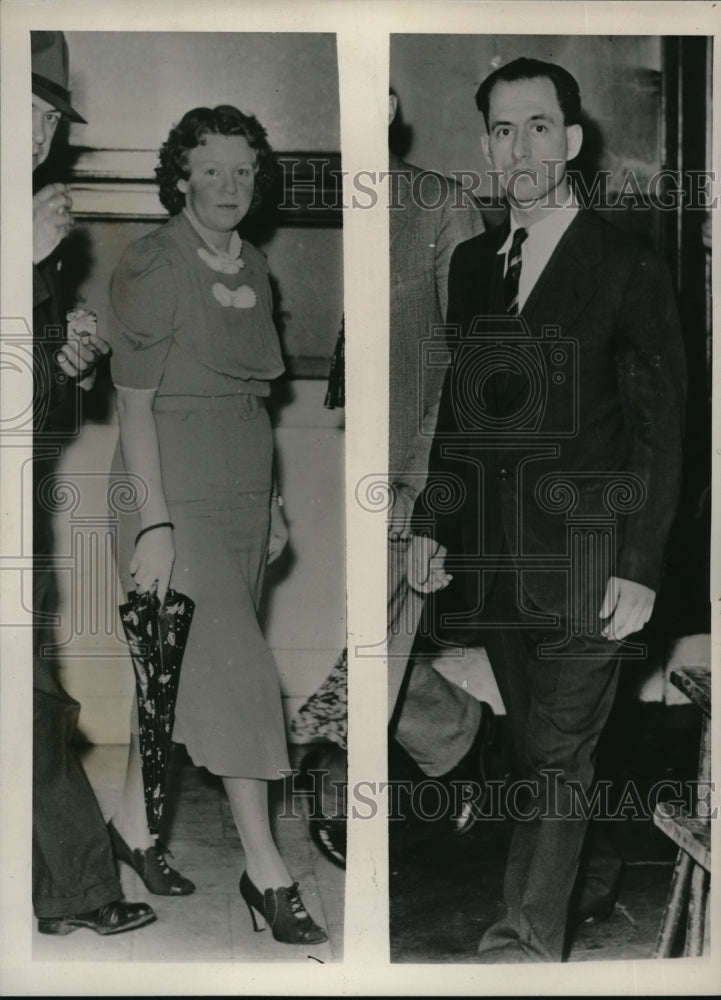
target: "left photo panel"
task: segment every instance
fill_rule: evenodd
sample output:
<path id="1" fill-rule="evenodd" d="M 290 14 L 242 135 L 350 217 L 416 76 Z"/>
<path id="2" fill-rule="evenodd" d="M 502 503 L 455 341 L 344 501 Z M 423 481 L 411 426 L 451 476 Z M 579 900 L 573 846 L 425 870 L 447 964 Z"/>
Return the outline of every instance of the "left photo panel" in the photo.
<path id="1" fill-rule="evenodd" d="M 32 31 L 33 308 L 32 323 L 16 321 L 13 371 L 32 380 L 32 405 L 4 424 L 2 445 L 16 448 L 16 490 L 25 525 L 16 542 L 22 597 L 11 617 L 33 634 L 33 960 L 336 962 L 343 959 L 346 733 L 343 262 L 338 66 L 334 34 L 271 33 Z"/>

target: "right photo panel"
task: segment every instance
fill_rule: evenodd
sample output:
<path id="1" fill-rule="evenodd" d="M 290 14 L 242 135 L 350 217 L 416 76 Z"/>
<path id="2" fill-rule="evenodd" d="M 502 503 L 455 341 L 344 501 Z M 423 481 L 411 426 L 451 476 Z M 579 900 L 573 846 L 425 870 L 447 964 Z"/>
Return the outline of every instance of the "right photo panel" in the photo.
<path id="1" fill-rule="evenodd" d="M 395 963 L 552 963 L 703 955 L 709 949 L 710 793 L 710 697 L 712 39 L 704 36 L 391 34 L 388 104 L 390 281 L 388 597 L 390 950 Z"/>

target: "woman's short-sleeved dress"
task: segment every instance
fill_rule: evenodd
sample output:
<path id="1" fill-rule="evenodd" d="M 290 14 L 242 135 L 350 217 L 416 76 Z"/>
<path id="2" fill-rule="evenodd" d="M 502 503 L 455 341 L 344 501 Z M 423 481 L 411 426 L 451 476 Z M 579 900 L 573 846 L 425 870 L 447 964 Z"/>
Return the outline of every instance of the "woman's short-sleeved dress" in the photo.
<path id="1" fill-rule="evenodd" d="M 265 256 L 246 242 L 237 261 L 212 254 L 184 212 L 126 249 L 112 278 L 109 319 L 114 384 L 131 389 L 157 389 L 154 410 L 160 449 L 163 484 L 173 523 L 176 554 L 171 586 L 194 599 L 196 607 L 180 678 L 173 740 L 185 744 L 194 762 L 219 775 L 274 779 L 289 765 L 277 667 L 259 626 L 257 613 L 266 563 L 272 471 L 272 436 L 264 399 L 269 393 L 269 381 L 282 373 L 283 367 L 273 316 Z M 122 519 L 118 559 L 123 583 L 132 590 L 128 568 L 139 523 L 137 512 Z"/>

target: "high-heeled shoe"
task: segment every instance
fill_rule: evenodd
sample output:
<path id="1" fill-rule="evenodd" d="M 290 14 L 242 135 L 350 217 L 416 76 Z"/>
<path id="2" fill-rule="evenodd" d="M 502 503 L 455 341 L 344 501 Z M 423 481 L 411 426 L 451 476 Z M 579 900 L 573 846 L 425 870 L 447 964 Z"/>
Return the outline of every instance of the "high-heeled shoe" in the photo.
<path id="1" fill-rule="evenodd" d="M 274 938 L 280 942 L 294 944 L 313 944 L 327 941 L 327 933 L 314 922 L 304 907 L 298 891 L 299 882 L 295 882 L 289 887 L 282 887 L 275 890 L 267 888 L 262 895 L 244 870 L 239 885 L 241 896 L 249 909 L 254 931 L 263 931 L 266 922 L 271 928 Z"/>
<path id="2" fill-rule="evenodd" d="M 146 849 L 131 849 L 116 829 L 111 819 L 107 825 L 113 851 L 115 858 L 129 865 L 140 877 L 149 891 L 153 894 L 175 896 L 192 894 L 195 890 L 194 883 L 169 866 L 165 857 L 165 852 L 159 845 L 155 844 Z"/>

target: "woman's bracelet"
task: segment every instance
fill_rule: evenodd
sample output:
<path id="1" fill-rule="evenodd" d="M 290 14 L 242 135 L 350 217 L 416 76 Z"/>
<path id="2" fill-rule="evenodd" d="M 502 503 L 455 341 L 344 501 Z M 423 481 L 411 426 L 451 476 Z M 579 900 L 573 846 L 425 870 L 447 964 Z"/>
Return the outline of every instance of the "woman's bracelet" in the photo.
<path id="1" fill-rule="evenodd" d="M 174 523 L 167 521 L 165 522 L 158 522 L 142 529 L 137 535 L 135 541 L 135 545 L 137 545 L 142 536 L 158 528 L 167 527 L 174 529 Z"/>
<path id="2" fill-rule="evenodd" d="M 275 493 L 271 495 L 271 501 L 275 502 L 281 509 L 284 505 L 284 500 L 282 495 Z"/>

